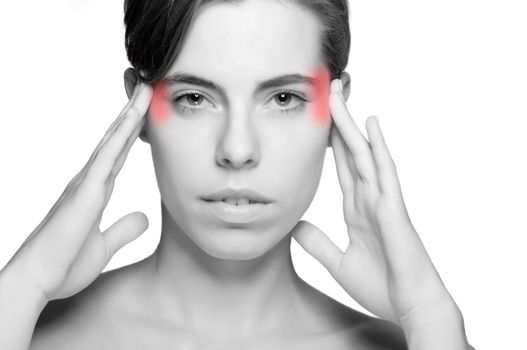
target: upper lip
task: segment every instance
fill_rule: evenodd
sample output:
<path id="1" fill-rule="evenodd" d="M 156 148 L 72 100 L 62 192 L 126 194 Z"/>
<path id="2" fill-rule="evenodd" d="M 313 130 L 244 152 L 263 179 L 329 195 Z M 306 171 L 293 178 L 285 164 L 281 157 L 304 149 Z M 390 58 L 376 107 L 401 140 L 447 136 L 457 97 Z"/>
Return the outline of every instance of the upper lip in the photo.
<path id="1" fill-rule="evenodd" d="M 240 189 L 236 189 L 228 188 L 210 194 L 201 198 L 208 200 L 220 201 L 226 198 L 237 198 L 235 199 L 243 198 L 247 198 L 253 201 L 263 203 L 267 203 L 272 202 L 272 200 L 257 192 L 251 189 L 246 188 Z"/>

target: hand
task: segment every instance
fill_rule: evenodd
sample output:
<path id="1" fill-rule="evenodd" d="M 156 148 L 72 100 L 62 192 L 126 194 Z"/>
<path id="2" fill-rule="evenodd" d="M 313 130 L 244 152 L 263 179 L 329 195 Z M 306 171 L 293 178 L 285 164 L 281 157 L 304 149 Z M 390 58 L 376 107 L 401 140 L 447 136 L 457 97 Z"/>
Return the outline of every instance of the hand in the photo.
<path id="1" fill-rule="evenodd" d="M 144 213 L 135 212 L 125 216 L 113 224 L 103 233 L 99 229 L 102 214 L 110 198 L 116 177 L 123 165 L 129 151 L 140 132 L 144 122 L 144 116 L 151 100 L 152 90 L 150 86 L 143 84 L 136 84 L 135 90 L 129 101 L 99 143 L 85 166 L 69 183 L 60 197 L 44 219 L 28 237 L 2 271 L 14 277 L 27 288 L 34 288 L 42 297 L 45 302 L 68 297 L 77 293 L 90 284 L 102 271 L 116 251 L 143 233 L 148 228 L 148 220 Z"/>
<path id="2" fill-rule="evenodd" d="M 437 312 L 457 310 L 454 302 L 442 282 L 409 218 L 402 196 L 395 165 L 387 147 L 376 118 L 367 118 L 366 125 L 369 142 L 364 137 L 348 112 L 339 80 L 331 82 L 330 109 L 334 123 L 330 135 L 339 180 L 343 195 L 344 216 L 350 241 L 344 253 L 317 227 L 303 220 L 293 229 L 293 236 L 304 249 L 322 263 L 331 274 L 350 296 L 373 314 L 404 326 L 423 320 L 432 320 Z"/>

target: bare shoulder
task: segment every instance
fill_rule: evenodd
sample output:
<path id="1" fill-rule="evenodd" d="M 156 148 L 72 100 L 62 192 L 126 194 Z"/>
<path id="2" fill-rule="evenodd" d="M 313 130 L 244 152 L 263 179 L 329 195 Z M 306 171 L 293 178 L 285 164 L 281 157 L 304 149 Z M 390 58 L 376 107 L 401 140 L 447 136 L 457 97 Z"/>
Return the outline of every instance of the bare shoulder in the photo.
<path id="1" fill-rule="evenodd" d="M 344 315 L 347 315 L 348 322 L 344 322 L 343 327 L 336 333 L 338 340 L 343 343 L 343 348 L 352 349 L 385 350 L 407 350 L 408 348 L 405 336 L 403 331 L 399 326 L 392 322 L 367 315 L 358 311 L 341 304 L 343 309 L 342 311 Z"/>
<path id="2" fill-rule="evenodd" d="M 367 349 L 384 350 L 407 350 L 408 346 L 406 340 L 403 330 L 397 325 L 389 321 L 373 317 L 367 316 L 368 318 L 365 322 L 356 328 L 352 328 L 352 332 L 354 340 L 361 344 L 367 345 Z"/>
<path id="3" fill-rule="evenodd" d="M 102 274 L 86 288 L 77 294 L 65 299 L 58 299 L 50 301 L 41 313 L 34 330 L 29 350 L 52 349 L 56 350 L 67 349 L 86 349 L 103 348 L 102 344 L 97 343 L 102 339 L 101 335 L 108 331 L 108 323 L 110 319 L 110 306 L 116 305 L 112 299 L 117 295 L 124 296 L 115 292 L 120 289 L 122 290 L 126 281 L 127 272 L 132 265 L 106 272 Z"/>
<path id="4" fill-rule="evenodd" d="M 403 331 L 399 326 L 392 322 L 367 315 L 342 304 L 340 304 L 343 317 L 342 328 L 337 329 L 333 334 L 335 340 L 339 346 L 338 348 L 351 350 L 355 349 L 368 350 L 408 350 L 406 339 Z"/>
<path id="5" fill-rule="evenodd" d="M 321 341 L 331 345 L 332 349 L 344 349 L 351 350 L 355 349 L 368 350 L 407 350 L 408 348 L 405 336 L 403 330 L 393 322 L 370 316 L 341 303 L 319 291 L 313 290 L 314 300 L 318 300 L 317 312 L 321 317 L 325 323 L 330 325 L 331 331 L 325 333 L 326 336 L 319 337 Z"/>

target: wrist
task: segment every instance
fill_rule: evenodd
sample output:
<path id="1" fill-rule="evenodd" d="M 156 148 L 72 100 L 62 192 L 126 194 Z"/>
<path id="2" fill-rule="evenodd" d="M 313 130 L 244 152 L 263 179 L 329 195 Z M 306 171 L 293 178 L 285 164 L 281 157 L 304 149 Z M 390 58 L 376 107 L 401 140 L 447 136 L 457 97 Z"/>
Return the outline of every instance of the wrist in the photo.
<path id="1" fill-rule="evenodd" d="M 2 303 L 9 303 L 14 306 L 12 307 L 24 305 L 26 309 L 32 308 L 34 312 L 38 312 L 38 315 L 44 308 L 48 301 L 43 293 L 36 288 L 24 282 L 23 278 L 21 278 L 19 274 L 15 273 L 8 268 L 4 268 L 0 273 L 0 299 Z"/>
<path id="2" fill-rule="evenodd" d="M 33 332 L 39 317 L 45 306 L 46 302 L 44 295 L 35 288 L 25 284 L 22 278 L 5 269 L 0 272 L 0 349 L 28 349 L 31 341 Z"/>
<path id="3" fill-rule="evenodd" d="M 463 315 L 453 300 L 451 303 L 447 303 L 430 308 L 424 313 L 420 314 L 416 313 L 410 317 L 408 317 L 401 322 L 401 325 L 405 334 L 410 350 L 416 349 L 423 350 L 447 349 L 454 350 L 467 350 L 472 348 L 467 341 L 465 332 Z"/>

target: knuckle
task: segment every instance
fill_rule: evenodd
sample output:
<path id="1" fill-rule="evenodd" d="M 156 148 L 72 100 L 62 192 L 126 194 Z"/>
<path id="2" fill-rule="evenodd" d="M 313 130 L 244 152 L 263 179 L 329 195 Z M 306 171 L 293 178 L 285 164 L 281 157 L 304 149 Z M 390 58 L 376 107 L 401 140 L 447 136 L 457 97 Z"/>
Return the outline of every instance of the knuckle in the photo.
<path id="1" fill-rule="evenodd" d="M 73 177 L 67 185 L 65 189 L 64 194 L 66 195 L 72 191 L 75 191 L 78 187 L 82 180 L 81 180 L 84 176 L 84 169 L 83 169 Z"/>
<path id="2" fill-rule="evenodd" d="M 103 200 L 102 190 L 95 185 L 91 184 L 87 181 L 85 181 L 75 189 L 72 194 L 71 200 L 82 207 L 90 210 L 99 209 Z"/>
<path id="3" fill-rule="evenodd" d="M 397 172 L 397 167 L 395 163 L 391 157 L 389 157 L 388 162 L 388 163 L 392 170 L 396 175 Z"/>
<path id="4" fill-rule="evenodd" d="M 133 118 L 139 115 L 139 111 L 136 106 L 131 106 L 126 113 L 127 117 L 132 118 Z"/>

